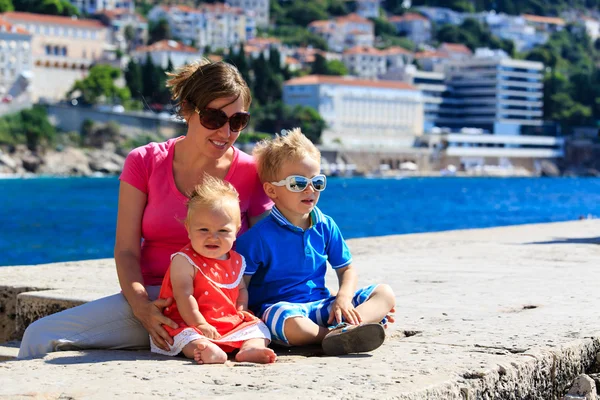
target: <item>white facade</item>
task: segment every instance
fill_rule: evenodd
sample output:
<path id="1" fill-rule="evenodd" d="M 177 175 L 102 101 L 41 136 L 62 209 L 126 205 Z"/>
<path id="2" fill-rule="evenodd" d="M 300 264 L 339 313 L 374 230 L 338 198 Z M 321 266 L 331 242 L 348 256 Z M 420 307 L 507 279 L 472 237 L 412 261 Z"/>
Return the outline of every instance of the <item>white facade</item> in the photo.
<path id="1" fill-rule="evenodd" d="M 70 0 L 70 2 L 82 12 L 92 14 L 106 10 L 126 9 L 131 12 L 135 10 L 134 0 Z"/>
<path id="2" fill-rule="evenodd" d="M 374 78 L 387 72 L 390 68 L 394 69 L 404 66 L 412 61 L 412 53 L 404 49 L 398 47 L 394 47 L 383 50 L 379 50 L 373 47 L 357 46 L 345 51 L 342 56 L 342 61 L 345 64 L 351 75 L 368 78 Z"/>
<path id="3" fill-rule="evenodd" d="M 148 37 L 148 24 L 144 18 L 134 12 L 127 10 L 116 10 L 114 11 L 104 11 L 103 13 L 99 13 L 98 16 L 102 22 L 111 27 L 111 38 L 112 44 L 123 51 L 129 51 L 130 49 L 134 49 L 147 43 Z M 127 43 L 125 32 L 128 26 L 132 28 L 133 36 L 131 43 Z M 128 44 L 130 44 L 131 48 L 128 48 Z"/>
<path id="4" fill-rule="evenodd" d="M 514 16 L 503 14 L 496 14 L 491 12 L 484 15 L 484 21 L 489 27 L 492 33 L 500 38 L 513 41 L 516 51 L 526 51 L 547 42 L 549 35 L 546 31 L 536 30 L 534 26 L 528 24 L 522 16 Z"/>
<path id="5" fill-rule="evenodd" d="M 139 63 L 144 63 L 149 54 L 152 62 L 155 66 L 160 66 L 164 69 L 166 69 L 169 63 L 169 59 L 175 69 L 197 60 L 202 57 L 202 53 L 195 48 L 183 45 L 175 41 L 169 40 L 163 40 L 150 45 L 137 48 L 132 54 L 132 58 L 136 60 Z"/>
<path id="6" fill-rule="evenodd" d="M 20 77 L 25 77 L 26 81 L 29 77 L 33 65 L 32 62 L 31 35 L 25 30 L 17 27 L 0 19 L 0 96 L 10 95 L 14 97 L 22 95 L 24 91 L 28 90 L 28 87 L 21 87 L 18 83 Z"/>
<path id="7" fill-rule="evenodd" d="M 221 49 L 230 47 L 253 38 L 256 34 L 256 22 L 250 15 L 246 15 L 241 8 L 233 7 L 220 3 L 213 4 L 203 4 L 198 8 L 193 8 L 186 6 L 155 6 L 148 14 L 148 19 L 152 21 L 167 20 L 173 36 L 179 38 L 186 44 L 201 48 L 208 46 L 212 49 Z"/>
<path id="8" fill-rule="evenodd" d="M 413 13 L 407 13 L 402 16 L 395 16 L 388 19 L 395 27 L 398 34 L 405 35 L 416 44 L 430 43 L 432 36 L 432 26 L 430 21 L 425 17 L 419 14 Z"/>
<path id="9" fill-rule="evenodd" d="M 293 79 L 285 82 L 283 96 L 285 104 L 291 106 L 300 105 L 312 107 L 318 111 L 328 125 L 322 136 L 323 145 L 339 143 L 344 147 L 365 149 L 370 148 L 402 148 L 411 147 L 415 137 L 423 133 L 423 101 L 421 92 L 412 86 L 401 82 L 388 82 L 354 79 L 346 77 L 316 76 L 312 75 Z"/>
<path id="10" fill-rule="evenodd" d="M 52 100 L 64 99 L 65 94 L 71 89 L 75 81 L 86 77 L 89 69 L 98 61 L 105 60 L 107 49 L 110 45 L 110 30 L 98 20 L 84 19 L 19 12 L 9 12 L 2 14 L 2 18 L 11 23 L 26 30 L 31 34 L 32 73 L 31 96 L 33 102 L 41 98 Z"/>
<path id="11" fill-rule="evenodd" d="M 379 11 L 381 4 L 381 0 L 357 0 L 356 3 L 356 8 L 357 6 L 356 13 L 364 18 L 379 18 Z"/>
<path id="12" fill-rule="evenodd" d="M 447 66 L 446 73 L 449 96 L 445 98 L 437 123 L 439 127 L 446 126 L 453 128 L 468 127 L 480 128 L 492 133 L 504 135 L 519 135 L 522 125 L 541 126 L 543 114 L 543 63 L 512 59 L 498 51 L 493 52 L 487 49 L 478 49 L 473 59 L 458 61 L 450 61 Z"/>
<path id="13" fill-rule="evenodd" d="M 596 41 L 600 36 L 600 21 L 597 20 L 592 18 L 586 17 L 584 17 L 583 20 L 588 36 L 593 40 L 591 41 Z"/>
<path id="14" fill-rule="evenodd" d="M 245 10 L 248 15 L 253 17 L 258 27 L 267 27 L 269 24 L 269 0 L 225 0 L 226 4 L 232 7 L 237 7 Z"/>
<path id="15" fill-rule="evenodd" d="M 356 14 L 348 14 L 350 15 L 340 17 L 330 20 L 314 21 L 310 23 L 308 29 L 312 32 L 322 37 L 327 41 L 328 49 L 335 52 L 342 52 L 344 49 L 356 46 L 364 46 L 373 47 L 375 38 L 373 22 Z"/>

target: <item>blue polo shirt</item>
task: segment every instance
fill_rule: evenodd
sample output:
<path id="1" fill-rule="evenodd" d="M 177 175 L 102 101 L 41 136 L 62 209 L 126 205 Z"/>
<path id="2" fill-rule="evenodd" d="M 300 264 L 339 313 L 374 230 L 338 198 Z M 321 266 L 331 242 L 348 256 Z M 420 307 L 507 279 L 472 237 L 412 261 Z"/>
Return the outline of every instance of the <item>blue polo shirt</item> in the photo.
<path id="1" fill-rule="evenodd" d="M 291 224 L 274 205 L 270 214 L 237 239 L 236 250 L 245 257 L 246 265 L 245 274 L 253 276 L 249 286 L 249 308 L 258 316 L 271 305 L 281 301 L 296 303 L 306 303 L 330 297 L 330 293 L 325 284 L 325 276 L 328 262 L 335 269 L 347 266 L 352 263 L 352 257 L 339 229 L 331 217 L 324 215 L 316 206 L 311 213 L 312 225 L 307 231 Z"/>

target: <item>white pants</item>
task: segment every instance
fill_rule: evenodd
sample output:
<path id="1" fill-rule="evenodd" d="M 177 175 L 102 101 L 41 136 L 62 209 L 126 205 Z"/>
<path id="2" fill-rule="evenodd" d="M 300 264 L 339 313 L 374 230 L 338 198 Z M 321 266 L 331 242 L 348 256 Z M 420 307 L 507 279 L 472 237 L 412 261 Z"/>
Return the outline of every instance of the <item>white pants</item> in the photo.
<path id="1" fill-rule="evenodd" d="M 49 352 L 65 350 L 94 349 L 150 349 L 149 334 L 136 318 L 123 294 L 119 293 L 114 295 L 103 298 L 42 318 L 29 325 L 24 334 L 17 358 L 29 358 L 42 357 Z M 147 286 L 147 290 L 150 300 L 154 300 L 158 297 L 160 286 Z"/>

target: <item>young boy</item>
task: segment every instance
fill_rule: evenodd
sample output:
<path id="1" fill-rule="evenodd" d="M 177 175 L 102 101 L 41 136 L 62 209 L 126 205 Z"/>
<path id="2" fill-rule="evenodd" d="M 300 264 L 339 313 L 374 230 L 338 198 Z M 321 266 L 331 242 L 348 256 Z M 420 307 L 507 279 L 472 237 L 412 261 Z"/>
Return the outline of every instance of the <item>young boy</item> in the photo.
<path id="1" fill-rule="evenodd" d="M 253 152 L 257 162 L 258 172 L 265 191 L 275 204 L 270 214 L 238 239 L 236 250 L 246 258 L 245 278 L 249 292 L 249 308 L 266 323 L 270 330 L 274 341 L 293 346 L 321 343 L 326 355 L 337 355 L 371 351 L 383 344 L 385 333 L 381 322 L 394 321 L 389 313 L 394 311 L 395 297 L 389 285 L 372 285 L 356 291 L 357 279 L 350 252 L 335 222 L 316 207 L 320 194 L 326 187 L 326 177 L 320 173 L 320 151 L 296 128 L 281 136 L 258 143 Z M 328 261 L 338 275 L 339 289 L 336 296 L 332 296 L 324 284 Z"/>

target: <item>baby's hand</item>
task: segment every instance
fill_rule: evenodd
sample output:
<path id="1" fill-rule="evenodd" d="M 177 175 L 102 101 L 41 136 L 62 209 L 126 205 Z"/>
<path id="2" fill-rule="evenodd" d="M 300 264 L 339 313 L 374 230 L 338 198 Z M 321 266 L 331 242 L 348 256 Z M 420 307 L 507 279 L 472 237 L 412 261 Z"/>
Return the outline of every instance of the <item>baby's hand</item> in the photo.
<path id="1" fill-rule="evenodd" d="M 351 298 L 342 296 L 336 296 L 336 298 L 333 302 L 331 306 L 330 314 L 328 320 L 328 324 L 338 324 L 342 322 L 342 317 L 348 323 L 354 325 L 360 324 L 362 320 L 361 316 L 352 304 Z"/>
<path id="2" fill-rule="evenodd" d="M 247 311 L 241 311 L 241 310 L 237 312 L 240 317 L 241 317 L 243 321 L 248 322 L 246 321 L 251 321 L 255 320 L 255 318 L 253 314 L 251 312 Z"/>
<path id="3" fill-rule="evenodd" d="M 202 324 L 199 324 L 197 327 L 207 339 L 219 339 L 221 336 L 218 332 L 215 327 L 206 322 Z"/>

